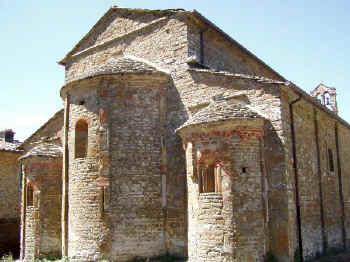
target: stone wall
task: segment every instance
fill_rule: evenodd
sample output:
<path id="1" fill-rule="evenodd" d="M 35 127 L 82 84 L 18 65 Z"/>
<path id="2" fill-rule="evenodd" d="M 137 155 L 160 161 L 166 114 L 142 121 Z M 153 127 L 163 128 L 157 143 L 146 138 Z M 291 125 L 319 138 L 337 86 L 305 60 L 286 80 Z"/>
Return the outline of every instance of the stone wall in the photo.
<path id="1" fill-rule="evenodd" d="M 296 145 L 297 159 L 299 196 L 301 212 L 301 224 L 302 230 L 303 250 L 305 257 L 311 257 L 317 254 L 315 252 L 323 253 L 323 240 L 322 233 L 321 214 L 320 177 L 318 173 L 318 167 L 317 152 L 314 120 L 313 107 L 307 103 L 303 103 L 300 107 L 295 106 L 294 112 L 295 120 Z"/>
<path id="2" fill-rule="evenodd" d="M 20 209 L 20 183 L 19 166 L 17 159 L 20 155 L 20 153 L 0 151 L 0 182 L 1 186 L 0 193 L 0 255 L 6 253 L 11 252 L 17 256 L 18 255 L 19 247 Z"/>
<path id="3" fill-rule="evenodd" d="M 19 218 L 20 194 L 20 188 L 19 165 L 16 160 L 20 155 L 19 153 L 9 152 L 4 152 L 0 152 L 1 156 L 0 163 L 0 182 L 2 186 L 2 190 L 0 192 L 0 218 Z"/>
<path id="4" fill-rule="evenodd" d="M 174 15 L 170 16 L 164 16 L 163 19 L 158 19 L 151 21 L 145 26 L 136 31 L 129 31 L 113 41 L 107 42 L 102 46 L 92 49 L 70 58 L 67 63 L 66 68 L 66 81 L 70 81 L 75 76 L 81 74 L 86 68 L 94 66 L 108 59 L 109 57 L 122 54 L 134 56 L 145 59 L 159 66 L 165 70 L 173 71 L 175 66 L 185 63 L 187 58 L 187 35 L 185 19 L 182 15 Z M 106 31 L 111 31 L 115 35 L 121 35 L 120 27 L 107 28 Z M 96 36 L 104 33 L 97 31 Z M 127 30 L 126 27 L 123 31 Z"/>
<path id="5" fill-rule="evenodd" d="M 349 128 L 337 123 L 338 130 L 339 150 L 339 159 L 338 174 L 340 170 L 341 177 L 344 206 L 345 215 L 344 219 L 345 229 L 346 247 L 348 248 L 350 245 L 350 135 Z"/>
<path id="6" fill-rule="evenodd" d="M 68 137 L 70 157 L 69 170 L 69 220 L 68 253 L 70 258 L 89 259 L 95 259 L 99 257 L 126 260 L 138 256 L 150 257 L 166 253 L 171 241 L 167 231 L 168 225 L 167 219 L 168 213 L 166 206 L 167 200 L 167 182 L 165 151 L 162 147 L 162 137 L 165 133 L 164 129 L 166 104 L 165 99 L 165 91 L 169 84 L 168 77 L 155 74 L 155 76 L 108 76 L 98 77 L 93 80 L 84 80 L 71 86 L 70 97 L 69 133 Z M 80 159 L 75 158 L 74 150 L 75 132 L 75 124 L 82 119 L 88 123 L 88 140 L 87 157 Z M 183 222 L 175 221 L 179 224 L 172 225 L 174 238 L 179 238 L 176 234 L 177 227 L 183 227 Z M 173 248 L 179 252 L 179 244 L 175 243 Z M 183 255 L 183 246 L 180 241 L 180 251 Z M 183 241 L 183 230 L 179 239 Z"/>
<path id="7" fill-rule="evenodd" d="M 347 182 L 346 169 L 347 163 L 343 162 L 342 158 L 347 158 L 346 145 L 348 144 L 349 130 L 328 114 L 303 99 L 297 102 L 293 107 L 295 138 L 298 184 L 296 185 L 295 174 L 293 170 L 292 143 L 291 136 L 289 103 L 298 97 L 289 92 L 282 92 L 282 100 L 286 134 L 285 138 L 286 152 L 287 179 L 289 186 L 289 216 L 291 232 L 298 232 L 296 205 L 296 186 L 298 187 L 299 197 L 301 229 L 303 252 L 304 258 L 311 258 L 328 250 L 344 248 L 344 240 L 347 229 L 346 221 L 347 217 L 342 205 L 346 205 L 346 197 L 347 187 L 343 185 Z M 298 237 L 296 233 L 290 243 L 290 250 L 296 252 Z M 332 153 L 334 171 L 331 171 L 329 149 Z M 337 153 L 336 126 L 338 130 L 339 146 L 339 156 Z M 345 164 L 345 169 L 341 166 Z M 338 165 L 338 156 L 340 165 Z"/>
<path id="8" fill-rule="evenodd" d="M 18 257 L 19 253 L 20 231 L 20 219 L 18 218 L 1 218 L 0 221 L 0 257 L 1 257 L 5 254 L 11 253 L 12 254 L 16 257 Z"/>
<path id="9" fill-rule="evenodd" d="M 287 192 L 288 188 L 288 182 L 285 175 L 285 136 L 283 130 L 283 123 L 279 88 L 275 85 L 259 83 L 253 80 L 236 78 L 231 75 L 218 72 L 214 73 L 193 71 L 190 71 L 184 74 L 190 74 L 191 80 L 185 77 L 181 80 L 181 84 L 179 89 L 181 100 L 189 110 L 188 114 L 194 112 L 202 105 L 209 102 L 210 98 L 216 95 L 223 95 L 224 97 L 237 96 L 237 100 L 245 101 L 253 109 L 260 114 L 267 120 L 265 128 L 266 134 L 264 144 L 264 157 L 266 160 L 266 174 L 268 182 L 267 189 L 269 204 L 268 202 L 269 216 L 270 246 L 270 250 L 283 261 L 288 260 L 289 254 L 289 238 L 294 239 L 295 231 L 290 231 L 289 227 L 288 198 Z"/>
<path id="10" fill-rule="evenodd" d="M 77 47 L 76 52 L 80 52 L 88 48 L 99 45 L 103 43 L 131 32 L 142 28 L 153 22 L 158 19 L 163 17 L 167 15 L 167 12 L 134 12 L 134 10 L 122 9 L 121 8 L 108 11 L 106 15 L 102 18 L 98 22 L 94 28 L 94 33 L 98 32 L 98 35 L 94 34 L 88 34 L 82 43 Z"/>
<path id="11" fill-rule="evenodd" d="M 26 178 L 26 182 L 23 193 L 24 207 L 26 211 L 24 219 L 25 223 L 25 227 L 22 226 L 22 231 L 24 234 L 24 240 L 21 247 L 25 259 L 36 258 L 40 256 L 60 256 L 61 252 L 61 201 L 62 181 L 61 177 L 62 173 L 62 160 L 39 157 L 31 157 L 23 159 L 22 162 Z"/>
<path id="12" fill-rule="evenodd" d="M 78 74 L 87 66 L 93 66 L 105 60 L 113 55 L 130 55 L 146 59 L 164 69 L 171 71 L 175 71 L 176 66 L 182 64 L 187 66 L 185 62 L 187 58 L 187 49 L 186 45 L 187 37 L 186 26 L 181 15 L 175 15 L 171 16 L 165 15 L 163 20 L 151 22 L 134 33 L 126 34 L 120 38 L 102 47 L 73 58 L 68 63 L 66 67 L 66 81 Z M 164 185 L 164 190 L 165 194 L 162 198 L 161 205 L 167 207 L 162 209 L 162 235 L 161 239 L 166 239 L 163 251 L 168 250 L 171 254 L 184 255 L 186 246 L 185 241 L 186 230 L 185 219 L 185 168 L 184 155 L 180 138 L 174 135 L 174 130 L 185 120 L 184 116 L 178 114 L 179 109 L 183 111 L 175 85 L 172 81 L 171 88 L 167 89 L 164 94 L 164 107 L 162 112 L 165 129 L 162 133 L 163 137 L 162 139 L 163 143 L 159 149 L 162 155 L 162 161 L 161 165 L 163 177 L 160 182 Z M 120 35 L 119 30 L 126 31 L 124 30 L 110 27 L 105 30 L 112 30 L 115 35 Z"/>
<path id="13" fill-rule="evenodd" d="M 278 75 L 270 70 L 266 69 L 262 64 L 258 62 L 239 47 L 226 39 L 224 36 L 213 29 L 208 27 L 205 23 L 194 20 L 188 23 L 188 42 L 189 56 L 196 56 L 199 63 L 202 58 L 202 64 L 210 68 L 220 71 L 226 71 L 234 73 L 239 73 L 251 75 L 256 75 L 268 77 L 272 79 L 281 79 Z M 201 33 L 202 35 L 202 47 L 201 44 Z"/>
<path id="14" fill-rule="evenodd" d="M 184 214 L 185 184 L 184 174 L 185 170 L 184 154 L 179 137 L 174 136 L 174 130 L 188 119 L 190 112 L 187 108 L 208 99 L 211 93 L 216 94 L 225 90 L 215 82 L 218 78 L 208 80 L 212 86 L 206 92 L 204 87 L 197 88 L 195 83 L 198 77 L 185 71 L 188 67 L 186 63 L 189 56 L 200 53 L 199 31 L 204 25 L 194 25 L 183 12 L 157 14 L 144 12 L 129 13 L 116 10 L 110 14 L 96 26 L 91 34 L 79 46 L 73 53 L 72 57 L 67 60 L 66 71 L 66 81 L 70 81 L 88 67 L 92 67 L 115 55 L 131 55 L 145 59 L 157 65 L 163 69 L 171 72 L 171 88 L 167 90 L 166 128 L 164 141 L 166 153 L 167 178 L 165 182 L 167 187 L 167 231 L 167 247 L 170 252 L 180 254 L 184 252 L 186 229 Z M 267 76 L 276 76 L 256 62 L 241 50 L 230 43 L 216 32 L 209 30 L 204 35 L 204 64 L 217 69 L 222 69 L 242 73 L 263 74 Z M 268 118 L 271 118 L 276 130 L 280 130 L 278 107 L 277 91 L 272 88 L 267 88 L 266 94 L 261 88 L 257 95 L 257 107 L 266 107 Z M 272 164 L 275 173 L 280 176 L 280 168 L 281 159 L 274 157 L 277 153 L 270 150 L 271 158 L 276 159 Z M 279 143 L 278 138 L 271 140 L 271 144 Z M 230 80 L 224 80 L 225 85 L 230 85 Z M 242 82 L 239 89 L 244 90 L 245 86 Z M 277 212 L 276 217 L 281 218 L 281 213 Z M 263 101 L 270 101 L 271 104 L 263 104 Z M 249 91 L 252 98 L 254 97 L 253 91 Z M 286 205 L 282 202 L 281 207 Z M 269 108 L 272 103 L 273 107 Z"/>
<path id="15" fill-rule="evenodd" d="M 189 233 L 188 245 L 190 261 L 262 261 L 268 249 L 268 236 L 266 186 L 266 178 L 264 172 L 262 156 L 263 144 L 262 136 L 263 125 L 257 125 L 246 120 L 240 120 L 233 123 L 207 125 L 201 128 L 195 127 L 188 131 L 184 131 L 183 138 L 186 144 L 187 168 Z M 199 189 L 199 174 L 203 168 L 201 162 L 212 162 L 219 166 L 221 179 L 220 186 L 223 192 L 201 193 Z"/>
<path id="16" fill-rule="evenodd" d="M 166 198 L 167 190 L 166 186 L 167 180 L 166 168 L 162 159 L 162 142 L 164 131 L 164 110 L 161 106 L 168 83 L 168 79 L 158 79 L 148 76 L 146 80 L 128 79 L 121 83 L 114 83 L 114 102 L 110 106 L 110 133 L 111 175 L 111 218 L 113 231 L 112 248 L 113 257 L 123 260 L 130 259 L 135 256 L 150 257 L 166 253 L 167 239 L 167 207 Z"/>
<path id="17" fill-rule="evenodd" d="M 199 72 L 188 70 L 187 59 L 193 55 L 200 57 L 203 53 L 203 64 L 214 69 L 269 77 L 279 79 L 278 75 L 265 67 L 251 56 L 197 19 L 191 19 L 182 12 L 156 13 L 120 11 L 115 10 L 103 18 L 66 61 L 66 83 L 84 71 L 105 61 L 112 56 L 130 55 L 145 59 L 170 73 L 170 86 L 165 93 L 166 98 L 164 114 L 165 129 L 154 133 L 155 137 L 164 135 L 159 144 L 160 168 L 154 175 L 154 179 L 161 179 L 162 188 L 150 186 L 149 195 L 159 197 L 152 205 L 162 204 L 161 216 L 163 220 L 158 224 L 154 223 L 151 227 L 162 226 L 162 238 L 166 242 L 160 244 L 160 253 L 164 250 L 179 254 L 186 252 L 185 183 L 185 155 L 179 138 L 173 132 L 214 95 L 234 96 L 239 95 L 266 119 L 264 146 L 263 152 L 267 179 L 266 188 L 267 209 L 269 214 L 268 225 L 270 241 L 265 250 L 270 250 L 282 261 L 287 261 L 293 257 L 297 246 L 296 195 L 295 179 L 293 169 L 289 106 L 287 102 L 297 97 L 280 91 L 277 85 L 262 83 L 253 79 L 245 79 L 218 72 Z M 333 150 L 335 170 L 339 169 L 335 148 L 334 134 L 327 131 L 333 124 L 321 111 L 316 114 L 317 121 L 325 123 L 326 129 L 319 125 L 319 162 L 315 153 L 315 130 L 313 118 L 313 109 L 306 106 L 296 116 L 296 142 L 298 163 L 302 227 L 302 236 L 305 240 L 305 256 L 312 256 L 322 251 L 324 247 L 338 247 L 341 243 L 342 226 L 339 220 L 342 209 L 339 187 L 340 181 L 336 175 L 328 174 L 326 157 L 329 147 Z M 143 186 L 135 181 L 124 188 L 119 188 L 110 181 L 112 186 L 97 186 L 90 181 L 97 179 L 97 169 L 100 165 L 97 160 L 101 160 L 97 153 L 99 146 L 107 147 L 107 142 L 100 143 L 97 139 L 107 139 L 112 147 L 104 149 L 108 164 L 105 170 L 118 169 L 116 165 L 132 154 L 120 152 L 119 143 L 124 146 L 128 143 L 119 139 L 115 123 L 111 133 L 102 130 L 100 134 L 98 128 L 101 116 L 107 114 L 107 118 L 126 126 L 135 124 L 134 115 L 130 115 L 130 124 L 126 119 L 103 108 L 111 108 L 122 116 L 128 114 L 128 110 L 134 113 L 143 121 L 138 110 L 146 105 L 158 112 L 151 102 L 156 100 L 138 101 L 138 95 L 157 97 L 157 93 L 144 93 L 136 88 L 116 95 L 122 101 L 119 106 L 99 97 L 98 92 L 92 88 L 90 94 L 80 90 L 74 95 L 78 98 L 85 97 L 89 100 L 87 112 L 77 99 L 72 104 L 72 121 L 82 116 L 91 120 L 91 140 L 89 132 L 90 164 L 76 175 L 92 179 L 85 184 L 92 191 L 86 192 L 86 197 L 92 200 L 85 205 L 92 213 L 97 224 L 102 226 L 100 232 L 80 233 L 86 237 L 102 236 L 96 247 L 89 251 L 113 254 L 119 252 L 117 247 L 108 246 L 109 239 L 107 215 L 109 211 L 105 210 L 106 217 L 101 217 L 101 203 L 104 190 L 108 191 L 106 196 L 115 197 L 114 203 L 121 192 L 127 196 Z M 345 211 L 350 208 L 349 200 L 348 181 L 344 175 L 343 186 Z M 132 84 L 126 76 L 123 83 L 116 79 L 101 80 L 101 84 L 105 86 Z M 340 146 L 340 151 L 345 155 L 340 159 L 343 175 L 347 173 L 347 147 Z M 345 127 L 339 125 L 339 139 L 346 145 L 347 132 Z M 124 258 L 129 258 L 130 250 L 120 254 Z M 159 229 L 154 229 L 154 238 L 161 235 Z M 203 44 L 201 48 L 200 32 L 203 32 Z M 90 80 L 91 87 L 101 85 Z M 121 239 L 117 239 L 118 247 L 123 244 Z M 70 148 L 70 158 L 72 159 L 74 149 Z M 344 224 L 348 225 L 350 221 L 346 216 Z M 127 226 L 117 229 L 125 232 Z M 87 188 L 81 188 L 76 192 L 82 192 Z M 142 227 L 140 233 L 149 230 Z M 102 129 L 111 125 L 104 123 Z M 337 216 L 331 216 L 332 212 L 337 212 Z M 323 226 L 319 223 L 323 215 Z M 142 193 L 134 193 L 136 198 Z M 114 151 L 118 153 L 118 157 L 114 156 Z M 166 197 L 160 195 L 166 191 Z M 125 158 L 118 158 L 121 153 Z M 134 238 L 138 237 L 135 229 Z M 146 143 L 141 139 L 140 144 Z M 80 187 L 76 181 L 76 188 Z"/>
<path id="18" fill-rule="evenodd" d="M 31 259 L 35 259 L 39 254 L 39 247 L 40 235 L 39 231 L 40 226 L 39 213 L 38 208 L 34 206 L 31 206 L 26 208 L 25 230 L 25 246 L 24 257 L 29 260 Z"/>
<path id="19" fill-rule="evenodd" d="M 69 115 L 69 129 L 68 138 L 69 164 L 68 189 L 69 187 L 68 220 L 64 222 L 68 224 L 68 257 L 74 259 L 83 259 L 92 260 L 100 258 L 106 251 L 106 246 L 105 242 L 108 233 L 108 229 L 106 225 L 106 218 L 103 213 L 101 207 L 102 196 L 101 189 L 96 180 L 99 176 L 98 154 L 100 149 L 99 140 L 99 107 L 96 88 L 92 88 L 87 91 L 86 88 L 75 88 L 71 95 Z M 84 121 L 88 124 L 87 151 L 87 155 L 83 158 L 76 158 L 75 133 L 76 125 L 80 121 Z"/>
<path id="20" fill-rule="evenodd" d="M 336 122 L 325 113 L 317 110 L 317 123 L 319 127 L 319 136 L 318 134 L 320 152 L 321 174 L 323 210 L 325 232 L 326 248 L 329 249 L 343 249 L 342 223 L 342 204 L 340 199 L 339 188 L 338 171 L 336 142 L 335 127 Z M 329 156 L 329 151 L 331 151 L 332 157 Z M 333 165 L 333 168 L 330 166 Z"/>

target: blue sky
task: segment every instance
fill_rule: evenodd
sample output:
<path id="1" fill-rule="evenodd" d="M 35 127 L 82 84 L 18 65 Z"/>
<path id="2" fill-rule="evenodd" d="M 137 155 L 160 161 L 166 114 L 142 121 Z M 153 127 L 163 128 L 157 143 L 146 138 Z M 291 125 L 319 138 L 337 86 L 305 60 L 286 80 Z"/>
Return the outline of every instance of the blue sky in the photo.
<path id="1" fill-rule="evenodd" d="M 12 128 L 17 132 L 16 137 L 23 140 L 37 129 L 63 106 L 58 92 L 64 81 L 64 68 L 57 64 L 89 30 L 112 4 L 123 7 L 156 9 L 181 8 L 189 10 L 197 10 L 281 74 L 308 92 L 321 82 L 337 88 L 340 116 L 350 123 L 350 93 L 346 76 L 350 68 L 350 34 L 349 30 L 350 20 L 350 1 L 340 0 L 329 1 L 299 0 L 290 1 L 264 0 L 211 1 L 203 0 L 180 1 L 138 0 L 129 1 L 87 0 L 62 0 L 58 1 L 32 0 L 0 0 L 0 48 L 1 52 L 0 75 L 0 129 Z"/>

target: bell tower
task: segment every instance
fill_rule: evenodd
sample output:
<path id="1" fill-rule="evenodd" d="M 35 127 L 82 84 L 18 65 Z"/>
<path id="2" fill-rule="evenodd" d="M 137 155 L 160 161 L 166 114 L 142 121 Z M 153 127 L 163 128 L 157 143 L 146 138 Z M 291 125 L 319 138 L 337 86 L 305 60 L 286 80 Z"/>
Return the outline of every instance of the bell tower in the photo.
<path id="1" fill-rule="evenodd" d="M 332 87 L 329 87 L 321 83 L 311 92 L 311 96 L 317 98 L 320 103 L 325 106 L 329 109 L 333 111 L 337 114 L 338 114 L 338 111 L 336 97 L 336 88 Z"/>

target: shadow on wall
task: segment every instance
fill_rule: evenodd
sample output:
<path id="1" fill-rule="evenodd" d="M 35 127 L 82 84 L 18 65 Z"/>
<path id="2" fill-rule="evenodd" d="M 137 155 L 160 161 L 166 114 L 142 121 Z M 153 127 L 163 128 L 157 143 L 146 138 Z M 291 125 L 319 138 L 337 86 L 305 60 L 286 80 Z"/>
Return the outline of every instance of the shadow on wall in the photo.
<path id="1" fill-rule="evenodd" d="M 6 254 L 7 254 L 11 253 L 14 257 L 14 258 L 18 258 L 19 257 L 20 239 L 20 223 L 19 219 L 0 219 L 0 258 Z"/>
<path id="2" fill-rule="evenodd" d="M 266 122 L 265 128 L 265 132 L 270 135 L 265 136 L 265 152 L 264 150 L 265 166 L 268 186 L 267 191 L 269 219 L 268 227 L 270 238 L 270 249 L 272 253 L 282 261 L 287 261 L 289 250 L 288 227 L 288 205 L 287 182 L 285 176 L 285 159 L 284 148 L 280 138 L 277 133 L 277 132 L 270 122 Z"/>
<path id="3" fill-rule="evenodd" d="M 286 170 L 285 152 L 283 144 L 277 130 L 281 124 L 281 120 L 276 119 L 272 122 L 270 120 L 275 118 L 275 113 L 282 109 L 278 104 L 274 107 L 272 102 L 279 98 L 279 94 L 278 87 L 254 82 L 253 80 L 245 79 L 236 79 L 231 77 L 191 71 L 190 73 L 195 85 L 194 90 L 191 95 L 197 104 L 208 102 L 211 97 L 221 94 L 226 97 L 231 97 L 249 105 L 250 108 L 257 109 L 257 112 L 264 112 L 265 117 L 264 135 L 264 149 L 262 153 L 264 160 L 263 180 L 266 176 L 267 183 L 262 181 L 262 189 L 264 201 L 264 209 L 269 211 L 265 213 L 270 217 L 265 217 L 266 227 L 266 240 L 271 252 L 281 261 L 287 261 L 289 256 L 288 221 L 288 204 L 287 183 L 285 174 Z M 266 118 L 271 115 L 271 119 Z"/>
<path id="4" fill-rule="evenodd" d="M 186 111 L 185 106 L 181 100 L 179 92 L 171 78 L 169 87 L 166 93 L 166 114 L 165 143 L 167 159 L 166 158 L 167 168 L 167 190 L 168 194 L 166 203 L 167 215 L 167 225 L 166 230 L 169 237 L 168 242 L 169 243 L 168 252 L 173 255 L 183 256 L 187 256 L 187 206 L 186 165 L 185 153 L 181 138 L 175 132 L 189 117 Z M 184 242 L 183 246 L 179 245 L 182 241 Z"/>

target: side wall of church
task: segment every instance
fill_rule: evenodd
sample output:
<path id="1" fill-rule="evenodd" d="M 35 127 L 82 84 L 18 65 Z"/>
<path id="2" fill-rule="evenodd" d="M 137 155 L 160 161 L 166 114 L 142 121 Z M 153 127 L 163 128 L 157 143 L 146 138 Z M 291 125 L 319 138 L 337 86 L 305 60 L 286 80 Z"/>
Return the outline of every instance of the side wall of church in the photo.
<path id="1" fill-rule="evenodd" d="M 343 204 L 340 189 L 341 183 L 344 199 L 347 189 L 344 185 L 348 180 L 346 168 L 348 164 L 341 159 L 347 158 L 347 153 L 346 147 L 350 133 L 349 129 L 338 123 L 338 121 L 308 102 L 302 99 L 293 106 L 295 137 L 296 160 L 297 164 L 297 179 L 293 167 L 293 158 L 292 153 L 293 147 L 291 137 L 289 104 L 293 99 L 288 98 L 288 94 L 282 91 L 283 111 L 286 133 L 286 154 L 289 156 L 286 162 L 287 168 L 287 175 L 289 183 L 289 195 L 291 204 L 289 208 L 291 224 L 291 231 L 297 232 L 297 227 L 296 196 L 296 192 L 298 192 L 300 211 L 300 221 L 303 250 L 303 254 L 305 258 L 311 258 L 317 255 L 330 250 L 343 248 L 344 241 L 343 240 L 344 235 L 343 230 L 347 231 L 346 221 L 347 217 L 343 218 Z M 291 243 L 291 249 L 297 250 L 297 233 L 295 233 L 294 243 Z M 337 147 L 336 125 L 338 126 L 339 150 L 339 157 Z M 341 168 L 341 182 L 339 176 L 340 166 Z M 341 166 L 338 165 L 338 156 Z M 345 227 L 342 226 L 345 221 Z M 296 178 L 298 182 L 296 186 Z"/>
<path id="2" fill-rule="evenodd" d="M 344 204 L 344 209 L 345 217 L 344 221 L 345 225 L 346 247 L 350 247 L 350 133 L 349 128 L 343 125 L 339 124 L 338 127 L 339 151 L 339 164 L 338 169 L 338 173 L 340 170 L 341 176 L 342 188 Z"/>

